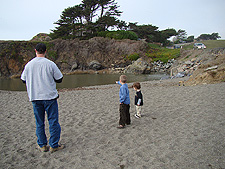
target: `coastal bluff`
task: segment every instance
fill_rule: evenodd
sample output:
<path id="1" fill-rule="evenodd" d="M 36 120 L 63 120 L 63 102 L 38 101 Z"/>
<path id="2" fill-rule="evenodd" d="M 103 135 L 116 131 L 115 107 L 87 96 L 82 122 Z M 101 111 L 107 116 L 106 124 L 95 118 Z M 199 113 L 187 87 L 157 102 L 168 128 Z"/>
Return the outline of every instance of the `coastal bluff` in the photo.
<path id="1" fill-rule="evenodd" d="M 170 78 L 174 78 L 187 76 L 191 78 L 185 82 L 185 85 L 207 84 L 212 83 L 219 83 L 225 81 L 225 47 L 214 48 L 201 50 L 185 49 L 180 49 L 180 56 L 170 60 L 166 63 L 159 60 L 153 62 L 152 58 L 148 57 L 148 53 L 158 49 L 151 48 L 145 41 L 123 40 L 117 40 L 99 37 L 96 37 L 88 40 L 81 40 L 77 39 L 71 40 L 63 40 L 59 39 L 48 41 L 0 41 L 0 77 L 20 77 L 26 63 L 36 56 L 35 55 L 34 49 L 37 43 L 44 42 L 47 47 L 47 53 L 46 57 L 55 62 L 63 74 L 98 73 L 118 73 L 149 74 L 152 72 L 160 72 L 169 74 Z"/>
<path id="2" fill-rule="evenodd" d="M 72 40 L 60 40 L 60 39 L 44 42 L 47 47 L 47 55 L 46 57 L 55 62 L 60 69 L 64 73 L 77 72 L 81 71 L 94 70 L 94 71 L 113 67 L 124 67 L 132 63 L 127 57 L 133 54 L 138 54 L 141 58 L 148 48 L 148 44 L 142 41 L 126 40 L 118 40 L 96 37 L 88 40 L 80 40 L 76 39 Z M 35 55 L 34 49 L 35 45 L 40 42 L 34 41 L 0 41 L 0 76 L 2 77 L 19 76 L 23 69 L 26 63 L 32 59 Z"/>

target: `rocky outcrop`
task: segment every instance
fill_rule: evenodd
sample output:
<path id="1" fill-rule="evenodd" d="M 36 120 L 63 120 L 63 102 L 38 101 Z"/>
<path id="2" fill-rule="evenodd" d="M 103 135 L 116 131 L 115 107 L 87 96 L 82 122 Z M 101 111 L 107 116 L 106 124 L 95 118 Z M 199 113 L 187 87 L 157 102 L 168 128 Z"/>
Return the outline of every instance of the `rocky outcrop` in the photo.
<path id="1" fill-rule="evenodd" d="M 143 74 L 150 73 L 150 67 L 148 63 L 144 60 L 142 59 L 144 58 L 139 58 L 138 60 L 134 62 L 130 65 L 125 68 L 124 72 L 127 73 L 132 73 Z"/>
<path id="2" fill-rule="evenodd" d="M 52 39 L 48 34 L 44 33 L 40 33 L 38 34 L 31 39 L 31 41 L 40 41 L 38 42 L 45 41 L 51 41 Z"/>
<path id="3" fill-rule="evenodd" d="M 190 85 L 205 84 L 212 83 L 225 82 L 225 48 L 223 49 L 218 49 L 210 50 L 210 56 L 206 54 L 198 57 L 201 58 L 200 64 L 194 72 L 193 70 L 193 73 L 187 82 L 185 82 L 186 85 Z"/>
<path id="4" fill-rule="evenodd" d="M 25 64 L 26 63 L 34 57 L 31 57 L 35 55 L 34 49 L 35 43 L 23 42 L 5 41 L 0 41 L 0 75 L 4 77 L 7 76 L 12 76 L 16 75 L 20 72 L 21 72 Z"/>
<path id="5" fill-rule="evenodd" d="M 89 64 L 88 64 L 90 69 L 96 70 L 100 70 L 102 67 L 101 63 L 96 60 L 91 61 Z"/>
<path id="6" fill-rule="evenodd" d="M 69 69 L 70 71 L 73 63 L 76 62 L 78 66 L 77 69 L 80 70 L 89 70 L 87 69 L 99 70 L 104 68 L 108 68 L 117 67 L 125 67 L 131 63 L 131 61 L 125 59 L 127 58 L 125 57 L 133 53 L 138 53 L 142 56 L 144 55 L 148 47 L 148 46 L 145 42 L 128 40 L 122 40 L 120 41 L 112 39 L 97 37 L 99 38 L 93 38 L 89 40 L 73 40 L 69 41 L 63 40 L 56 40 L 52 42 L 55 44 L 54 49 L 59 57 L 55 61 L 60 68 L 62 68 L 62 63 L 67 63 L 68 69 L 65 68 L 61 69 L 64 72 L 68 72 Z"/>
<path id="7" fill-rule="evenodd" d="M 78 67 L 78 65 L 75 61 L 74 64 L 72 66 L 70 71 L 72 72 L 76 70 Z"/>
<path id="8" fill-rule="evenodd" d="M 183 54 L 179 61 L 179 64 L 171 70 L 171 76 L 176 77 L 180 75 L 186 76 L 190 76 L 190 77 L 185 83 L 185 85 L 190 85 L 205 84 L 212 83 L 225 82 L 225 48 L 218 48 L 214 49 L 199 51 L 195 51 L 189 50 L 191 51 L 185 51 L 186 53 L 185 55 Z M 175 71 L 173 73 L 173 70 L 177 70 Z"/>
<path id="9" fill-rule="evenodd" d="M 192 75 L 195 70 L 197 70 L 198 66 L 201 65 L 201 60 L 198 60 L 195 58 L 190 60 L 183 62 L 185 63 L 181 63 L 176 66 L 172 66 L 171 70 L 170 75 L 172 78 L 175 77 L 181 77 L 188 76 Z"/>
<path id="10" fill-rule="evenodd" d="M 151 71 L 154 72 L 169 72 L 171 67 L 176 63 L 176 60 L 175 59 L 171 59 L 170 61 L 169 59 L 167 63 L 165 63 L 163 62 L 159 60 L 160 61 L 156 61 L 151 64 Z"/>
<path id="11" fill-rule="evenodd" d="M 124 73 L 131 73 L 144 74 L 148 74 L 152 72 L 159 72 L 168 73 L 170 72 L 170 68 L 176 63 L 176 60 L 174 59 L 169 60 L 167 63 L 165 63 L 159 60 L 160 61 L 151 62 L 147 62 L 144 58 L 140 58 L 136 61 L 135 61 L 130 65 L 123 69 L 120 68 L 114 69 L 115 71 L 118 70 L 122 71 Z"/>
<path id="12" fill-rule="evenodd" d="M 59 39 L 47 42 L 45 42 L 47 46 L 47 55 L 46 57 L 55 62 L 63 73 L 72 73 L 78 71 L 84 71 L 91 69 L 95 70 L 99 70 L 105 68 L 113 68 L 124 67 L 128 66 L 132 62 L 126 58 L 127 56 L 136 53 L 143 57 L 148 48 L 147 42 L 128 40 L 119 40 L 97 37 L 87 40 L 61 40 Z M 36 41 L 0 41 L 0 76 L 11 76 L 16 75 L 20 76 L 25 64 L 35 56 L 34 48 L 38 42 Z"/>
<path id="13" fill-rule="evenodd" d="M 187 76 L 191 77 L 183 84 L 188 85 L 205 84 L 210 83 L 225 82 L 225 48 L 217 48 L 215 49 L 200 51 L 187 50 L 183 51 L 183 55 L 176 60 L 174 59 L 170 60 L 166 63 L 159 61 L 151 63 L 146 62 L 143 58 L 138 59 L 138 60 L 124 69 L 119 71 L 130 73 L 134 73 L 157 72 L 165 72 L 170 73 L 170 78 L 179 78 Z"/>

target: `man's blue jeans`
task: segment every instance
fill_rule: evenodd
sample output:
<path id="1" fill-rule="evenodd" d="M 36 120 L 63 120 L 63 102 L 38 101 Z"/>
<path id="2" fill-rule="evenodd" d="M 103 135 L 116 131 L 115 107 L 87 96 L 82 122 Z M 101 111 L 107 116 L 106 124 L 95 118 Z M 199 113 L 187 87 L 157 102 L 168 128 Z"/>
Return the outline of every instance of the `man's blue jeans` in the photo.
<path id="1" fill-rule="evenodd" d="M 58 106 L 57 99 L 52 99 L 54 100 L 42 100 L 32 101 L 33 108 L 36 121 L 36 128 L 37 142 L 40 147 L 42 147 L 45 145 L 47 145 L 47 140 L 45 132 L 45 111 L 47 112 L 47 116 L 49 124 L 49 130 L 50 134 L 49 145 L 53 148 L 54 148 L 58 147 L 58 143 L 60 139 L 61 128 L 59 123 L 58 120 Z"/>

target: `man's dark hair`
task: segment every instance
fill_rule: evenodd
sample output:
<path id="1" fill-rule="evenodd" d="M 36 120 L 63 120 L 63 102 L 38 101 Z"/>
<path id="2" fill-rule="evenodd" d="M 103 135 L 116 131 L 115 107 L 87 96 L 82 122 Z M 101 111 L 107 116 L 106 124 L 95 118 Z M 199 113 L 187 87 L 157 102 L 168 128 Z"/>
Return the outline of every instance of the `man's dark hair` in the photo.
<path id="1" fill-rule="evenodd" d="M 42 43 L 38 43 L 35 48 L 39 54 L 44 54 L 46 51 L 46 45 Z"/>

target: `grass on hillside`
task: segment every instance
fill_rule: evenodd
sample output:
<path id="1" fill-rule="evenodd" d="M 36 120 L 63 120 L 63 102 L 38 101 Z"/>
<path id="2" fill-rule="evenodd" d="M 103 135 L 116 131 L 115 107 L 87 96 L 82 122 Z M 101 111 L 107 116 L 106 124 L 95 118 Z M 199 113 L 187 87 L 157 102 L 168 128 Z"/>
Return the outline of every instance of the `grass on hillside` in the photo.
<path id="1" fill-rule="evenodd" d="M 221 48 L 225 48 L 225 40 L 204 40 L 206 41 L 195 42 L 197 43 L 201 43 L 205 44 L 206 48 L 206 49 Z M 189 44 L 191 45 L 185 45 L 184 44 L 183 49 L 193 49 L 193 47 L 194 43 Z"/>
<path id="2" fill-rule="evenodd" d="M 217 48 L 224 48 L 225 46 L 225 40 L 209 40 L 207 41 L 202 41 L 201 43 L 205 44 L 208 49 Z"/>
<path id="3" fill-rule="evenodd" d="M 153 59 L 153 62 L 159 60 L 165 63 L 169 60 L 174 58 L 175 59 L 179 57 L 180 55 L 180 49 L 168 49 L 160 46 L 156 44 L 149 44 L 150 49 L 148 51 L 145 55 Z M 220 48 L 225 48 L 225 40 L 205 40 L 197 43 L 202 43 L 206 45 L 207 49 Z M 184 45 L 183 48 L 184 49 L 193 49 L 194 42 L 188 45 Z"/>

